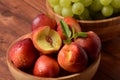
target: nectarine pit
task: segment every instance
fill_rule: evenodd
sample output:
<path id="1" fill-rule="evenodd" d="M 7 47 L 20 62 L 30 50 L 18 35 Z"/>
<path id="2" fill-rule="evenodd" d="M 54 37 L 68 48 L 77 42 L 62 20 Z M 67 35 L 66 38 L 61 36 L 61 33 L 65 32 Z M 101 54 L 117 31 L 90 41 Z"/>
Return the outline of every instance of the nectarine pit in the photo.
<path id="1" fill-rule="evenodd" d="M 50 42 L 51 47 L 53 42 L 50 36 L 46 36 L 46 40 L 49 44 Z"/>

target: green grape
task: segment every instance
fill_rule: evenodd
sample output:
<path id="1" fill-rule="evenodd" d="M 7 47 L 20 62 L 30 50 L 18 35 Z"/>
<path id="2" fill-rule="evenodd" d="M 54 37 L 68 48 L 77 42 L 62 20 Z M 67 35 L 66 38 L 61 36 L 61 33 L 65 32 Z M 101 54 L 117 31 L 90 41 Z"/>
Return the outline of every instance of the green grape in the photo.
<path id="1" fill-rule="evenodd" d="M 83 4 L 84 4 L 85 7 L 87 7 L 92 4 L 92 1 L 94 0 L 78 0 Z"/>
<path id="2" fill-rule="evenodd" d="M 55 7 L 53 8 L 55 13 L 60 14 L 61 16 L 62 7 L 59 5 L 55 5 L 57 6 L 53 6 Z"/>
<path id="3" fill-rule="evenodd" d="M 120 8 L 120 0 L 112 0 L 111 5 L 115 8 Z"/>
<path id="4" fill-rule="evenodd" d="M 59 4 L 63 7 L 70 7 L 71 5 L 71 1 L 69 0 L 60 0 Z"/>
<path id="5" fill-rule="evenodd" d="M 70 0 L 73 2 L 78 2 L 80 0 Z"/>
<path id="6" fill-rule="evenodd" d="M 112 1 L 113 0 L 100 0 L 100 3 L 105 6 L 110 4 Z"/>
<path id="7" fill-rule="evenodd" d="M 72 9 L 73 14 L 80 15 L 83 13 L 84 9 L 84 5 L 82 4 L 83 3 L 77 2 L 73 4 Z"/>
<path id="8" fill-rule="evenodd" d="M 59 4 L 59 0 L 48 0 L 49 3 L 52 7 L 58 4 Z"/>
<path id="9" fill-rule="evenodd" d="M 100 0 L 94 0 L 92 4 L 90 5 L 90 9 L 93 11 L 97 12 L 101 10 L 102 8 L 102 3 L 101 5 Z"/>
<path id="10" fill-rule="evenodd" d="M 120 14 L 120 0 L 48 0 L 49 3 L 52 7 L 55 13 L 56 13 L 64 17 L 71 16 L 71 17 L 75 17 L 75 19 L 87 20 L 94 19 L 92 20 L 96 19 L 94 20 L 99 19 L 104 19 L 111 16 L 115 16 Z"/>
<path id="11" fill-rule="evenodd" d="M 65 17 L 69 16 L 73 17 L 72 8 L 70 7 L 65 7 L 61 10 L 63 11 L 61 12 L 63 17 Z"/>
<path id="12" fill-rule="evenodd" d="M 102 14 L 107 17 L 110 17 L 113 13 L 113 7 L 109 5 L 108 6 L 104 6 L 102 9 Z"/>
<path id="13" fill-rule="evenodd" d="M 89 11 L 86 7 L 83 12 L 79 17 L 81 20 L 90 20 L 91 19 L 90 16 Z"/>

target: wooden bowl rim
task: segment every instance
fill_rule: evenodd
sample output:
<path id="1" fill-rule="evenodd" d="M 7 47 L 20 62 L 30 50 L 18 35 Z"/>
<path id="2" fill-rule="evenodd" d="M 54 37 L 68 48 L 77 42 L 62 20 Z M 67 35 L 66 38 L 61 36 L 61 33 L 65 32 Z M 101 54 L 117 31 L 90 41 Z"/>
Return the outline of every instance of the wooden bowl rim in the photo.
<path id="1" fill-rule="evenodd" d="M 14 68 L 15 71 L 19 72 L 19 73 L 27 76 L 32 78 L 41 79 L 64 79 L 74 77 L 80 75 L 88 70 L 95 65 L 95 64 L 100 63 L 101 56 L 101 52 L 99 55 L 98 59 L 90 65 L 88 66 L 90 67 L 88 67 L 83 71 L 79 73 L 75 73 L 70 75 L 57 77 L 55 78 L 51 78 L 41 77 L 35 76 L 31 74 L 29 74 L 25 72 L 22 71 L 13 65 L 12 61 L 10 60 L 9 56 L 8 52 L 9 54 L 9 50 L 13 44 L 20 40 L 27 38 L 31 38 L 31 33 L 27 34 L 26 34 L 22 36 L 14 41 L 12 43 L 8 48 L 6 56 L 6 59 L 8 67 L 11 67 Z M 10 69 L 11 68 L 9 68 L 9 69 Z"/>
<path id="2" fill-rule="evenodd" d="M 110 22 L 116 20 L 120 20 L 120 16 L 114 16 L 116 17 L 106 18 L 108 19 L 95 20 L 77 20 L 78 22 L 83 23 L 99 23 Z M 52 6 L 51 8 L 48 1 L 46 1 L 46 6 L 48 10 L 49 11 L 55 16 L 58 18 L 62 19 L 65 18 L 60 15 L 56 13 L 54 13 L 53 9 L 52 11 Z M 48 11 L 48 13 L 49 13 L 49 12 Z"/>

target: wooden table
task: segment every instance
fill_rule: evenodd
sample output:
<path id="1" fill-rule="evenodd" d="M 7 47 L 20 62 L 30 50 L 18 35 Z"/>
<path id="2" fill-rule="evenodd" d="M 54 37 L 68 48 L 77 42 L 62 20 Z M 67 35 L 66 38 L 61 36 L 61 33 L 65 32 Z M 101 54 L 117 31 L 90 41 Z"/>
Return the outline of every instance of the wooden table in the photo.
<path id="1" fill-rule="evenodd" d="M 0 80 L 15 80 L 12 76 L 8 69 L 6 62 L 6 51 L 8 47 L 11 43 L 13 41 L 22 35 L 30 32 L 31 30 L 31 23 L 35 16 L 37 16 L 40 12 L 46 13 L 45 0 L 0 0 Z M 94 80 L 120 80 L 120 36 L 117 37 L 109 41 L 102 43 L 102 53 L 101 62 L 97 72 L 93 79 Z"/>

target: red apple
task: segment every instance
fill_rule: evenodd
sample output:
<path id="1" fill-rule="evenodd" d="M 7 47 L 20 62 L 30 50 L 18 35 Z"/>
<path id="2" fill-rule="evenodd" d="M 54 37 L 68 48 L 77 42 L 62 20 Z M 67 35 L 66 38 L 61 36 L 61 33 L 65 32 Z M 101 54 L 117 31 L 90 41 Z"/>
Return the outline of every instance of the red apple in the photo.
<path id="1" fill-rule="evenodd" d="M 10 58 L 13 63 L 17 68 L 22 68 L 20 69 L 27 68 L 28 68 L 32 66 L 35 62 L 37 58 L 37 53 L 38 53 L 33 44 L 31 39 L 30 38 L 26 38 L 21 40 L 20 40 L 13 44 L 9 51 Z"/>
<path id="2" fill-rule="evenodd" d="M 80 32 L 81 30 L 81 28 L 79 24 L 74 18 L 70 17 L 65 17 L 64 20 L 69 27 L 71 31 L 73 27 L 75 31 L 76 32 Z M 63 33 L 62 30 L 60 23 L 58 23 L 57 31 L 63 40 L 66 39 L 66 38 Z"/>
<path id="3" fill-rule="evenodd" d="M 81 72 L 82 71 L 87 67 L 88 59 L 86 52 L 85 53 L 84 49 L 74 42 L 73 42 L 69 44 L 65 44 L 59 52 L 58 55 L 58 62 L 61 67 L 65 70 L 73 73 L 77 72 Z"/>
<path id="4" fill-rule="evenodd" d="M 58 64 L 57 60 L 56 60 L 49 56 L 43 55 L 41 55 L 36 62 L 34 68 L 33 73 L 35 76 L 46 77 L 57 77 L 59 73 L 60 69 L 59 65 Z"/>
<path id="5" fill-rule="evenodd" d="M 83 47 L 87 54 L 90 60 L 93 61 L 97 59 L 100 51 L 101 49 L 101 42 L 99 37 L 96 33 L 92 31 L 88 31 L 87 33 L 87 37 L 85 38 L 79 37 L 81 38 L 76 39 L 75 42 L 81 46 L 82 47 Z"/>
<path id="6" fill-rule="evenodd" d="M 56 29 L 57 22 L 52 18 L 47 15 L 43 13 L 40 14 L 33 20 L 32 25 L 32 31 L 39 27 L 48 26 L 49 26 L 53 29 Z"/>
<path id="7" fill-rule="evenodd" d="M 40 27 L 33 31 L 32 34 L 32 39 L 33 43 L 37 50 L 44 54 L 50 54 L 58 51 L 60 48 L 62 44 L 62 41 L 59 35 L 56 31 L 52 29 L 48 26 L 43 26 L 45 27 Z"/>

